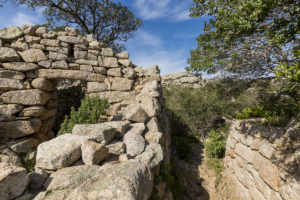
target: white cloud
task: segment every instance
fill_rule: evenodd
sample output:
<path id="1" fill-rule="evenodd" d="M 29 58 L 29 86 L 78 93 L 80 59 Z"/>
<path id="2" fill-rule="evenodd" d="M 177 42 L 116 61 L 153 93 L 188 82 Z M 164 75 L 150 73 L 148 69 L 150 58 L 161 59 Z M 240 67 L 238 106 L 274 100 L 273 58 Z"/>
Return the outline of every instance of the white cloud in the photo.
<path id="1" fill-rule="evenodd" d="M 35 16 L 33 16 L 27 15 L 21 12 L 18 12 L 12 19 L 8 21 L 8 24 L 11 26 L 18 26 L 20 27 L 25 24 L 30 25 L 34 25 L 39 23 L 39 18 Z"/>
<path id="2" fill-rule="evenodd" d="M 153 46 L 158 47 L 162 45 L 163 43 L 163 41 L 157 36 L 151 34 L 144 31 L 139 31 L 134 40 L 134 43 L 136 43 L 140 44 Z"/>
<path id="3" fill-rule="evenodd" d="M 172 35 L 173 37 L 177 38 L 186 39 L 191 38 L 195 38 L 196 39 L 199 35 L 199 33 L 195 34 L 183 33 L 176 33 Z"/>
<path id="4" fill-rule="evenodd" d="M 178 21 L 186 20 L 190 19 L 189 14 L 190 14 L 189 9 L 191 5 L 192 0 L 185 0 L 181 2 L 178 0 L 135 0 L 135 4 L 134 5 L 139 9 L 139 13 L 143 18 L 144 19 L 155 19 L 167 17 L 171 20 Z"/>

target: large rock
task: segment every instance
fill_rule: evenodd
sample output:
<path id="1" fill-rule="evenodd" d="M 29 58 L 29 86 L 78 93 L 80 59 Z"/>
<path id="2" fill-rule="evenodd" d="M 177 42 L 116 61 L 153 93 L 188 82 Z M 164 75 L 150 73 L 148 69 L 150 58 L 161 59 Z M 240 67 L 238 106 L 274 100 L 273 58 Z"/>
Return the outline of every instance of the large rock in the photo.
<path id="1" fill-rule="evenodd" d="M 28 177 L 26 169 L 21 167 L 14 166 L 7 163 L 1 162 L 0 165 L 0 199 L 6 200 L 14 199 L 22 194 L 26 187 L 29 181 L 29 177 Z"/>
<path id="2" fill-rule="evenodd" d="M 130 123 L 131 122 L 125 121 L 113 121 L 109 122 L 105 122 L 103 123 L 102 124 L 114 127 L 115 129 L 116 127 L 116 132 L 115 137 L 118 138 L 122 138 L 125 133 L 129 127 Z"/>
<path id="3" fill-rule="evenodd" d="M 31 83 L 31 84 L 34 88 L 46 91 L 53 91 L 54 87 L 51 81 L 46 80 L 48 79 L 42 78 L 38 78 L 34 79 Z"/>
<path id="4" fill-rule="evenodd" d="M 9 63 L 3 63 L 3 65 L 6 69 L 16 71 L 25 72 L 34 70 L 39 68 L 39 66 L 38 65 L 33 63 L 19 62 L 13 62 Z"/>
<path id="5" fill-rule="evenodd" d="M 104 92 L 94 93 L 90 94 L 90 96 L 98 96 L 100 98 L 105 98 L 107 99 L 109 103 L 115 103 L 123 101 L 125 99 L 135 99 L 135 98 L 137 94 L 136 92 L 128 92 L 112 91 L 108 91 Z"/>
<path id="6" fill-rule="evenodd" d="M 155 74 L 159 74 L 160 72 L 160 70 L 157 65 L 153 65 L 155 66 L 152 66 L 144 70 L 143 71 L 144 76 L 150 76 Z"/>
<path id="7" fill-rule="evenodd" d="M 132 131 L 136 132 L 141 135 L 144 135 L 144 130 L 145 132 L 146 127 L 144 123 L 133 123 L 132 125 L 131 123 L 128 129 L 128 131 Z"/>
<path id="8" fill-rule="evenodd" d="M 262 179 L 273 189 L 276 191 L 280 191 L 280 182 L 279 171 L 277 166 L 267 159 L 263 158 L 261 161 L 261 164 L 259 168 L 259 174 Z"/>
<path id="9" fill-rule="evenodd" d="M 67 199 L 99 199 L 112 200 L 116 199 L 141 200 L 145 200 L 150 198 L 153 184 L 153 177 L 150 170 L 142 163 L 132 162 L 126 162 L 119 164 L 108 164 L 101 167 L 99 171 L 92 178 L 88 180 L 83 184 L 75 189 L 68 195 Z"/>
<path id="10" fill-rule="evenodd" d="M 40 90 L 36 89 L 29 89 L 31 90 L 26 90 L 12 91 L 4 93 L 1 97 L 2 98 L 4 103 L 13 104 L 32 105 L 45 105 L 49 99 L 50 98 L 50 94 Z"/>
<path id="11" fill-rule="evenodd" d="M 107 85 L 103 83 L 93 82 L 88 82 L 87 85 L 87 93 L 93 93 L 106 91 L 108 90 L 108 86 Z"/>
<path id="12" fill-rule="evenodd" d="M 41 188 L 48 177 L 48 173 L 44 170 L 36 168 L 34 172 L 32 172 L 29 174 L 29 178 L 30 180 L 28 186 L 29 184 L 29 189 L 33 190 L 37 190 Z"/>
<path id="13" fill-rule="evenodd" d="M 100 67 L 113 68 L 119 67 L 118 62 L 118 60 L 116 58 L 112 57 L 105 57 L 99 56 L 98 59 L 99 65 Z"/>
<path id="14" fill-rule="evenodd" d="M 239 155 L 247 161 L 252 164 L 253 164 L 253 158 L 255 154 L 255 152 L 251 150 L 251 149 L 244 145 L 240 143 L 238 143 L 235 145 L 234 152 Z"/>
<path id="15" fill-rule="evenodd" d="M 12 115 L 17 113 L 21 111 L 23 108 L 23 106 L 22 105 L 14 104 L 10 104 L 8 105 L 0 105 L 0 122 L 3 121 Z"/>
<path id="16" fill-rule="evenodd" d="M 129 54 L 126 50 L 125 52 L 122 52 L 118 54 L 116 54 L 116 58 L 121 59 L 129 59 Z"/>
<path id="17" fill-rule="evenodd" d="M 58 36 L 58 38 L 57 39 L 63 42 L 64 42 L 72 44 L 83 44 L 88 45 L 88 43 L 86 39 L 80 37 L 64 36 Z"/>
<path id="18" fill-rule="evenodd" d="M 122 60 L 118 60 L 118 64 L 119 63 L 124 66 L 127 67 L 131 67 L 132 65 L 132 64 L 131 60 L 127 59 L 120 59 Z"/>
<path id="19" fill-rule="evenodd" d="M 23 167 L 23 165 L 21 159 L 15 152 L 10 149 L 3 146 L 1 147 L 0 148 L 0 163 L 2 162 L 7 163 L 11 165 L 17 166 L 19 167 Z"/>
<path id="20" fill-rule="evenodd" d="M 134 80 L 130 80 L 125 78 L 114 77 L 112 84 L 111 90 L 122 91 L 127 91 L 131 90 L 132 87 L 134 83 Z"/>
<path id="21" fill-rule="evenodd" d="M 289 181 L 282 186 L 281 189 L 280 193 L 284 200 L 296 200 L 300 199 L 300 179 L 299 175 L 294 175 L 294 177 Z"/>
<path id="22" fill-rule="evenodd" d="M 38 132 L 41 126 L 41 120 L 37 118 L 30 118 L 32 119 L 21 121 L 1 122 L 0 123 L 0 137 L 15 138 L 13 139 L 19 138 L 36 133 Z"/>
<path id="23" fill-rule="evenodd" d="M 24 138 L 17 140 L 11 141 L 13 142 L 6 143 L 6 146 L 10 148 L 16 152 L 19 153 L 25 153 L 29 152 L 29 150 L 34 148 L 38 146 L 38 140 L 33 137 L 24 137 Z"/>
<path id="24" fill-rule="evenodd" d="M 136 78 L 136 73 L 133 68 L 129 67 L 130 68 L 125 68 L 121 71 L 124 73 L 124 77 L 129 79 L 133 79 Z"/>
<path id="25" fill-rule="evenodd" d="M 129 106 L 125 117 L 126 119 L 132 121 L 142 123 L 146 123 L 144 122 L 148 121 L 149 117 L 147 113 L 143 108 L 139 106 L 133 105 L 134 106 Z"/>
<path id="26" fill-rule="evenodd" d="M 248 134 L 254 136 L 255 138 L 259 138 L 263 137 L 265 138 L 269 138 L 269 127 L 265 126 L 251 125 L 248 131 Z"/>
<path id="27" fill-rule="evenodd" d="M 266 158 L 271 159 L 275 152 L 275 150 L 273 149 L 268 141 L 268 140 L 265 139 L 261 141 L 261 145 L 259 149 L 259 152 L 266 157 Z"/>
<path id="28" fill-rule="evenodd" d="M 113 127 L 108 125 L 102 124 L 76 124 L 73 129 L 72 132 L 73 135 L 82 136 L 86 136 L 99 143 L 106 144 L 108 144 L 114 137 L 116 133 L 116 128 Z"/>
<path id="29" fill-rule="evenodd" d="M 40 37 L 30 36 L 26 35 L 25 38 L 26 42 L 30 44 L 40 44 L 41 38 Z"/>
<path id="30" fill-rule="evenodd" d="M 33 25 L 22 25 L 22 29 L 25 34 L 31 36 L 35 36 L 36 34 L 37 27 Z"/>
<path id="31" fill-rule="evenodd" d="M 160 144 L 154 143 L 149 143 L 146 147 L 144 152 L 141 154 L 135 157 L 135 160 L 142 162 L 147 165 L 148 168 L 152 169 L 156 167 L 158 165 L 163 161 L 163 157 L 164 157 L 162 148 Z"/>
<path id="32" fill-rule="evenodd" d="M 77 58 L 76 63 L 82 65 L 87 65 L 98 66 L 98 61 L 92 60 L 78 59 Z"/>
<path id="33" fill-rule="evenodd" d="M 59 47 L 59 40 L 49 39 L 42 39 L 40 42 L 41 45 L 49 46 L 54 47 Z"/>
<path id="34" fill-rule="evenodd" d="M 40 27 L 36 30 L 36 34 L 40 37 L 44 36 L 42 35 L 48 32 L 47 28 L 45 27 Z"/>
<path id="35" fill-rule="evenodd" d="M 0 89 L 5 90 L 16 90 L 20 89 L 18 90 L 26 89 L 26 84 L 25 86 L 24 81 L 11 79 L 4 78 L 0 78 Z"/>
<path id="36" fill-rule="evenodd" d="M 122 69 L 120 68 L 112 68 L 107 70 L 107 75 L 109 76 L 118 77 L 122 77 Z"/>
<path id="37" fill-rule="evenodd" d="M 1 40 L 9 42 L 11 41 L 19 38 L 23 36 L 24 34 L 24 33 L 19 27 L 15 26 L 9 26 L 11 27 L 1 29 L 0 32 L 0 39 L 3 39 Z"/>
<path id="38" fill-rule="evenodd" d="M 42 169 L 49 170 L 57 170 L 69 166 L 81 157 L 81 145 L 84 141 L 88 139 L 90 137 L 79 136 L 71 134 L 63 134 L 49 141 L 43 143 L 39 145 L 37 149 L 36 166 Z"/>
<path id="39" fill-rule="evenodd" d="M 145 140 L 139 133 L 131 131 L 129 131 L 124 135 L 124 139 L 123 142 L 125 143 L 126 147 L 126 153 L 130 155 L 131 156 L 135 156 L 140 154 L 144 151 L 145 147 Z"/>
<path id="40" fill-rule="evenodd" d="M 95 82 L 95 81 L 99 82 L 103 82 L 104 80 L 104 76 L 102 75 L 84 71 L 72 70 L 64 70 L 46 69 L 38 69 L 34 71 L 37 77 L 41 78 L 52 79 L 56 80 L 59 79 L 74 79 L 78 80 L 91 81 Z"/>
<path id="41" fill-rule="evenodd" d="M 21 117 L 37 117 L 41 116 L 41 115 L 45 110 L 44 106 L 30 106 L 32 107 L 25 108 L 20 112 L 18 116 Z"/>
<path id="42" fill-rule="evenodd" d="M 61 61 L 66 60 L 64 61 L 68 60 L 68 56 L 67 55 L 55 52 L 52 52 L 52 50 L 49 54 L 49 59 L 53 61 Z"/>
<path id="43" fill-rule="evenodd" d="M 253 183 L 253 179 L 250 173 L 249 173 L 245 170 L 239 167 L 237 167 L 235 171 L 235 174 L 238 179 L 245 187 L 249 189 L 252 185 L 250 184 Z"/>
<path id="44" fill-rule="evenodd" d="M 39 49 L 28 49 L 30 50 L 26 50 L 22 52 L 18 52 L 24 61 L 31 63 L 39 63 L 37 62 L 48 60 L 48 59 L 45 55 L 43 51 Z"/>
<path id="45" fill-rule="evenodd" d="M 149 117 L 153 117 L 158 116 L 161 114 L 161 106 L 159 101 L 155 98 L 147 97 L 143 97 L 142 100 L 141 104 L 142 108 L 146 111 Z"/>
<path id="46" fill-rule="evenodd" d="M 29 49 L 29 47 L 27 43 L 19 42 L 21 41 L 14 40 L 13 42 L 12 40 L 11 47 L 12 48 L 18 51 L 24 51 Z"/>
<path id="47" fill-rule="evenodd" d="M 109 150 L 104 144 L 100 144 L 93 141 L 86 141 L 82 144 L 81 148 L 82 154 L 82 158 L 83 162 L 87 165 L 97 165 L 104 159 L 108 156 Z"/>
<path id="48" fill-rule="evenodd" d="M 0 78 L 6 78 L 10 79 L 21 80 L 25 79 L 25 77 L 26 77 L 24 73 L 20 72 L 5 70 L 1 71 L 0 72 Z"/>
<path id="49" fill-rule="evenodd" d="M 119 155 L 124 154 L 125 150 L 125 143 L 118 141 L 113 141 L 108 145 L 106 145 L 106 148 L 108 148 L 109 152 L 110 155 L 115 156 Z"/>
<path id="50" fill-rule="evenodd" d="M 13 49 L 5 47 L 0 47 L 0 62 L 20 62 L 21 59 L 20 58 L 19 54 Z"/>

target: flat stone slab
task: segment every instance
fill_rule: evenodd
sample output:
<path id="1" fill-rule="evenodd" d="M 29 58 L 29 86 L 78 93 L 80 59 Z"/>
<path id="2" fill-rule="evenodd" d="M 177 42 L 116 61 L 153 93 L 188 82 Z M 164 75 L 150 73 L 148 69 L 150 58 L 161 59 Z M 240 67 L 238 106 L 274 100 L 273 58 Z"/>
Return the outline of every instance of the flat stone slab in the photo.
<path id="1" fill-rule="evenodd" d="M 126 99 L 135 99 L 135 96 L 139 93 L 133 92 L 129 92 L 111 91 L 105 91 L 107 92 L 92 93 L 88 96 L 94 97 L 92 96 L 98 96 L 100 98 L 105 98 L 107 99 L 109 103 L 115 103 L 120 102 Z"/>
<path id="2" fill-rule="evenodd" d="M 3 99 L 3 103 L 12 104 L 31 105 L 45 105 L 49 99 L 51 95 L 51 93 L 47 93 L 47 92 L 36 89 L 32 89 L 28 90 L 24 90 L 12 91 L 4 93 L 1 97 Z"/>
<path id="3" fill-rule="evenodd" d="M 15 138 L 14 139 L 23 137 L 29 135 L 39 132 L 39 130 L 41 126 L 41 120 L 37 118 L 33 118 L 29 120 L 20 121 L 2 122 L 0 122 L 0 137 L 13 138 Z"/>
<path id="4" fill-rule="evenodd" d="M 118 138 L 122 138 L 125 133 L 129 127 L 130 123 L 129 121 L 112 121 L 110 122 L 105 122 L 101 124 L 103 124 L 114 127 L 115 129 L 116 127 L 116 133 L 115 137 Z"/>
<path id="5" fill-rule="evenodd" d="M 20 72 L 13 71 L 7 70 L 2 70 L 4 71 L 0 71 L 0 78 L 6 78 L 10 79 L 21 80 L 25 79 L 25 77 L 26 77 L 24 73 Z"/>
<path id="6" fill-rule="evenodd" d="M 73 135 L 82 136 L 86 136 L 95 141 L 102 144 L 108 144 L 114 137 L 116 133 L 116 128 L 113 127 L 108 125 L 102 124 L 76 124 L 73 129 L 72 132 Z"/>
<path id="7" fill-rule="evenodd" d="M 19 27 L 15 26 L 9 26 L 11 27 L 1 29 L 0 32 L 0 39 L 4 40 L 2 41 L 7 41 L 9 42 L 13 40 L 17 39 L 23 36 L 24 34 L 24 33 Z"/>
<path id="8" fill-rule="evenodd" d="M 21 111 L 22 110 L 24 106 L 16 104 L 11 104 L 7 105 L 0 105 L 0 122 L 4 120 L 12 115 L 17 113 Z"/>
<path id="9" fill-rule="evenodd" d="M 48 60 L 48 59 L 42 50 L 38 49 L 30 49 L 26 50 L 22 52 L 19 51 L 18 53 L 20 54 L 24 61 L 32 63 L 39 63 L 37 62 Z"/>
<path id="10" fill-rule="evenodd" d="M 157 143 L 149 143 L 146 147 L 144 152 L 141 154 L 135 157 L 135 160 L 137 160 L 145 164 L 148 168 L 152 169 L 158 165 L 163 161 L 163 151 L 161 145 Z"/>
<path id="11" fill-rule="evenodd" d="M 84 141 L 88 139 L 89 137 L 80 136 L 71 134 L 63 134 L 49 141 L 43 143 L 39 145 L 37 149 L 36 166 L 42 169 L 49 170 L 57 170 L 69 166 L 81 157 L 81 145 Z"/>
<path id="12" fill-rule="evenodd" d="M 124 135 L 124 139 L 123 141 L 126 145 L 126 153 L 130 155 L 131 156 L 135 156 L 140 154 L 144 151 L 145 147 L 145 140 L 139 133 L 131 131 L 129 131 Z"/>
<path id="13" fill-rule="evenodd" d="M 0 47 L 0 62 L 20 62 L 20 60 L 21 60 L 19 55 L 14 49 L 5 47 Z"/>
<path id="14" fill-rule="evenodd" d="M 97 82 L 103 82 L 105 78 L 103 75 L 93 73 L 85 71 L 71 70 L 66 70 L 48 69 L 38 69 L 34 71 L 34 72 L 38 78 L 54 79 L 72 79 L 88 81 Z"/>
<path id="15" fill-rule="evenodd" d="M 9 79 L 5 78 L 0 78 L 0 89 L 5 90 L 16 90 L 20 89 L 18 90 L 26 89 L 26 84 L 25 86 L 24 81 L 20 80 Z"/>
<path id="16" fill-rule="evenodd" d="M 3 63 L 3 65 L 6 69 L 10 70 L 23 72 L 30 71 L 40 68 L 39 67 L 38 65 L 33 63 L 19 62 L 12 62 L 10 63 Z"/>

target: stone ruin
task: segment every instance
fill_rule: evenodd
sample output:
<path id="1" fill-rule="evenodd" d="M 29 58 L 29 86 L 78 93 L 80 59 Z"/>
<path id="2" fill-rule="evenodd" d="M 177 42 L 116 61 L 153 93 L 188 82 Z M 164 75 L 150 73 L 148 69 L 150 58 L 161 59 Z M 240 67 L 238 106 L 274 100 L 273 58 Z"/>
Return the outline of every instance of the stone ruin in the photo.
<path id="1" fill-rule="evenodd" d="M 300 145 L 299 141 L 300 137 L 300 130 L 299 132 L 300 123 L 292 118 L 286 127 L 278 127 L 257 125 L 267 121 L 264 119 L 248 119 L 241 121 L 237 120 L 233 121 L 229 130 L 229 135 L 226 144 L 226 150 L 224 162 L 225 169 L 223 176 L 227 177 L 232 185 L 231 187 L 236 199 L 251 200 L 300 200 Z"/>
<path id="2" fill-rule="evenodd" d="M 169 189 L 165 193 L 166 183 L 159 181 L 153 182 L 154 178 L 161 180 L 160 171 L 160 165 L 170 163 L 170 113 L 166 111 L 160 83 L 160 69 L 156 65 L 146 69 L 137 66 L 132 63 L 127 52 L 116 54 L 104 43 L 98 42 L 93 35 L 82 36 L 77 34 L 75 29 L 67 27 L 65 32 L 52 32 L 43 27 L 38 28 L 31 25 L 23 25 L 21 29 L 15 26 L 10 27 L 0 30 L 0 168 L 0 200 L 15 199 L 19 200 L 32 199 L 38 200 L 43 199 L 51 200 L 70 199 L 120 199 L 145 200 L 150 198 L 153 187 L 157 189 L 158 195 L 164 199 L 173 199 Z M 58 103 L 57 82 L 62 79 L 80 80 L 87 82 L 86 95 L 95 96 L 108 99 L 110 106 L 101 118 L 107 121 L 99 124 L 77 124 L 70 133 L 56 137 L 51 129 L 55 121 L 58 108 L 63 107 L 62 103 Z M 19 155 L 30 152 L 28 160 L 36 159 L 35 171 L 28 174 L 21 161 Z"/>

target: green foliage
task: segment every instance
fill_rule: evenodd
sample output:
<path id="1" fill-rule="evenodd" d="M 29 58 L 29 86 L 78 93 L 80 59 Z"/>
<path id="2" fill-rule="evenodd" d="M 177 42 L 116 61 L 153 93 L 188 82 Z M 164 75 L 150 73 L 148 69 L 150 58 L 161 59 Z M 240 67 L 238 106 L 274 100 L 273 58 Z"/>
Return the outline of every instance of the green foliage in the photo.
<path id="1" fill-rule="evenodd" d="M 150 199 L 151 200 L 160 200 L 160 195 L 159 197 L 157 188 L 153 187 L 152 193 Z"/>
<path id="2" fill-rule="evenodd" d="M 69 118 L 69 116 L 65 116 L 65 120 L 64 121 L 61 125 L 61 129 L 59 130 L 58 135 L 61 135 L 67 133 L 71 133 L 73 128 L 75 124 L 95 124 L 99 122 L 100 115 L 104 115 L 105 113 L 105 108 L 106 110 L 109 106 L 107 99 L 101 99 L 97 97 L 89 97 L 87 94 L 83 100 L 81 100 L 81 105 L 78 109 L 78 111 L 77 112 L 73 106 L 71 109 L 71 113 Z"/>
<path id="3" fill-rule="evenodd" d="M 187 161 L 190 159 L 191 155 L 192 147 L 189 139 L 185 137 L 181 136 L 173 136 L 172 139 L 172 144 L 175 145 L 180 159 L 183 159 Z"/>
<path id="4" fill-rule="evenodd" d="M 168 185 L 172 185 L 174 182 L 174 178 L 170 173 L 171 169 L 172 171 L 172 166 L 169 164 L 164 164 L 164 162 L 161 166 L 160 171 L 160 176 L 162 177 L 162 181 L 166 183 Z"/>
<path id="5" fill-rule="evenodd" d="M 211 158 L 208 162 L 208 167 L 214 169 L 217 174 L 217 178 L 215 184 L 217 187 L 221 179 L 221 174 L 222 170 L 224 167 L 224 163 L 222 158 L 216 158 L 215 157 Z"/>
<path id="6" fill-rule="evenodd" d="M 25 154 L 23 153 L 19 155 L 21 158 L 22 163 L 24 168 L 26 168 L 27 172 L 28 173 L 29 173 L 34 171 L 35 163 L 36 165 L 36 161 L 34 158 L 33 160 L 29 160 L 29 157 L 32 151 L 32 149 L 30 149 L 30 151 Z"/>
<path id="7" fill-rule="evenodd" d="M 224 154 L 225 150 L 225 143 L 226 143 L 225 139 L 222 135 L 218 133 L 213 130 L 211 130 L 208 134 L 209 141 L 204 143 L 205 149 L 206 149 L 206 153 L 207 157 L 214 158 L 222 158 Z"/>
<path id="8" fill-rule="evenodd" d="M 178 159 L 179 161 L 178 157 L 171 157 L 171 176 L 173 176 L 173 183 L 169 185 L 168 185 L 172 192 L 174 200 L 179 200 L 183 199 L 181 197 L 183 192 L 185 188 L 184 179 L 184 175 L 177 167 Z"/>

